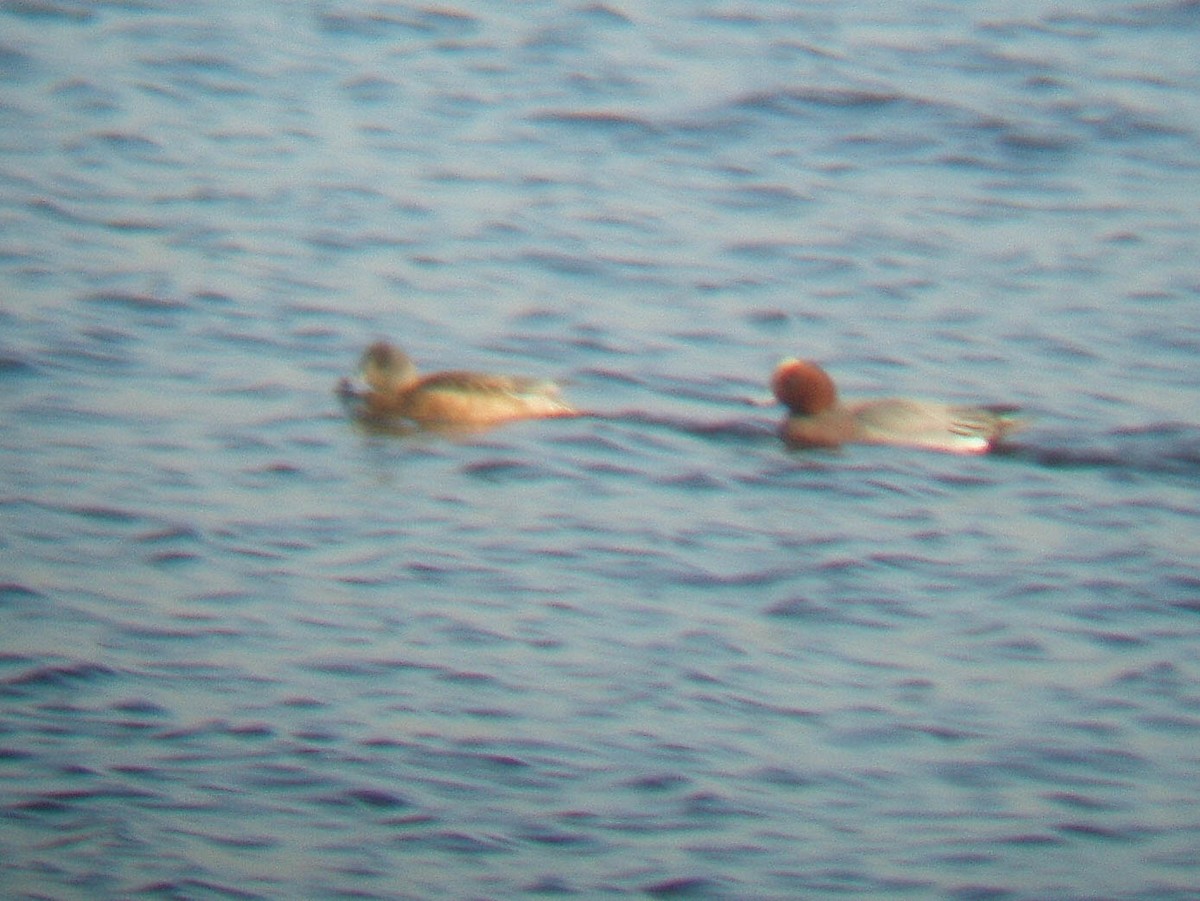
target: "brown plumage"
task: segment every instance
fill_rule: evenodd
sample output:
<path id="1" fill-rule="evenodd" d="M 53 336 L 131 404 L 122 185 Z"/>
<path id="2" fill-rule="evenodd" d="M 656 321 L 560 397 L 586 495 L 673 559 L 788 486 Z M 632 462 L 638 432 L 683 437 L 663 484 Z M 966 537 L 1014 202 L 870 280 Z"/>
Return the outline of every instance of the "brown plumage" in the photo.
<path id="1" fill-rule="evenodd" d="M 549 381 L 513 376 L 461 371 L 442 372 L 420 376 L 408 355 L 386 342 L 380 341 L 371 345 L 362 356 L 361 371 L 369 390 L 361 399 L 363 415 L 370 419 L 405 419 L 423 426 L 484 427 L 514 420 L 578 415 L 577 411 L 561 399 L 557 385 Z"/>

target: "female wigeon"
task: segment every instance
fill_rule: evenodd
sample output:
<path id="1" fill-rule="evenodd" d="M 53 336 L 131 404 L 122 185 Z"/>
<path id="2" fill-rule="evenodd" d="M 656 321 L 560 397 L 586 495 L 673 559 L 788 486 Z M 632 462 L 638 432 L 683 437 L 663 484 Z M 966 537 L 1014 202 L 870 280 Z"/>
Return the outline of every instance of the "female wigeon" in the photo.
<path id="1" fill-rule="evenodd" d="M 369 389 L 360 399 L 362 415 L 371 420 L 408 420 L 422 426 L 478 428 L 521 419 L 575 416 L 580 414 L 559 397 L 559 389 L 553 382 L 529 378 L 462 371 L 451 371 L 419 376 L 413 363 L 406 354 L 383 340 L 371 345 L 362 356 L 361 373 Z"/>
<path id="2" fill-rule="evenodd" d="M 774 396 L 790 410 L 781 427 L 781 435 L 788 444 L 795 447 L 835 448 L 847 443 L 881 444 L 914 447 L 960 454 L 983 454 L 991 450 L 1008 434 L 1020 426 L 1013 407 L 969 406 L 895 398 L 868 400 L 845 404 L 839 402 L 835 386 L 829 375 L 817 364 L 793 358 L 784 361 L 775 369 L 771 382 Z"/>

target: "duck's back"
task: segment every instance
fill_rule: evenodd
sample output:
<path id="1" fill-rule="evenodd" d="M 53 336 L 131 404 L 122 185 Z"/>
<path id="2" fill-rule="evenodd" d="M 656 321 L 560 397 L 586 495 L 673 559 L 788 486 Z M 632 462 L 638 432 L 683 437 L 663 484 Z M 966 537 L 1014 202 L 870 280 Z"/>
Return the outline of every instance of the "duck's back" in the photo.
<path id="1" fill-rule="evenodd" d="M 521 418 L 537 418 L 572 415 L 576 412 L 560 398 L 558 387 L 553 382 L 529 378 L 458 371 L 433 374 L 422 379 L 405 394 L 402 415 L 420 422 L 486 424 Z"/>
<path id="2" fill-rule="evenodd" d="M 892 398 L 862 402 L 853 406 L 858 440 L 865 443 L 902 445 L 965 454 L 985 453 L 1015 425 L 1011 409 L 961 405 Z"/>

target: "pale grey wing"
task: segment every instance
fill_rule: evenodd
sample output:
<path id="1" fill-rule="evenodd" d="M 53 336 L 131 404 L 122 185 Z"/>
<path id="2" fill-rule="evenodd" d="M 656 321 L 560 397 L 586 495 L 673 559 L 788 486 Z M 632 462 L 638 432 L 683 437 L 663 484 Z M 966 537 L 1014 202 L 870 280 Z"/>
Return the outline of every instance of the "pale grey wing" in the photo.
<path id="1" fill-rule="evenodd" d="M 856 418 L 862 440 L 870 442 L 897 443 L 965 452 L 986 451 L 1002 431 L 998 414 L 988 408 L 892 399 L 862 403 L 856 409 Z"/>
<path id="2" fill-rule="evenodd" d="M 1021 427 L 1021 421 L 1018 408 L 1011 406 L 951 406 L 953 420 L 952 431 L 973 434 L 984 434 L 993 439 L 1001 437 L 1006 433 Z"/>

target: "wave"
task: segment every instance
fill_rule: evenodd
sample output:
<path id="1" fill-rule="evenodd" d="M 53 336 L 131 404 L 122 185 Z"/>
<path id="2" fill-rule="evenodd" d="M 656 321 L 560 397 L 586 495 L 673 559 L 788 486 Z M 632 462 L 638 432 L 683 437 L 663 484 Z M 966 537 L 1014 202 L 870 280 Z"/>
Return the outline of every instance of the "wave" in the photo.
<path id="1" fill-rule="evenodd" d="M 1108 469 L 1153 474 L 1200 475 L 1200 426 L 1178 423 L 1164 423 L 1138 427 L 1119 428 L 1097 438 L 1085 439 L 1081 442 L 1040 444 L 1020 442 L 1000 449 L 1001 455 L 1028 460 L 1047 468 Z"/>
<path id="2" fill-rule="evenodd" d="M 571 126 L 609 132 L 625 133 L 630 132 L 654 135 L 661 133 L 663 129 L 652 121 L 639 115 L 613 110 L 557 110 L 551 109 L 533 113 L 528 117 L 530 122 L 540 124 Z"/>
<path id="3" fill-rule="evenodd" d="M 854 110 L 877 109 L 907 101 L 916 102 L 903 94 L 895 91 L 823 86 L 810 86 L 751 92 L 735 99 L 732 105 L 738 108 L 775 112 L 792 113 L 799 107 L 811 107 Z"/>

